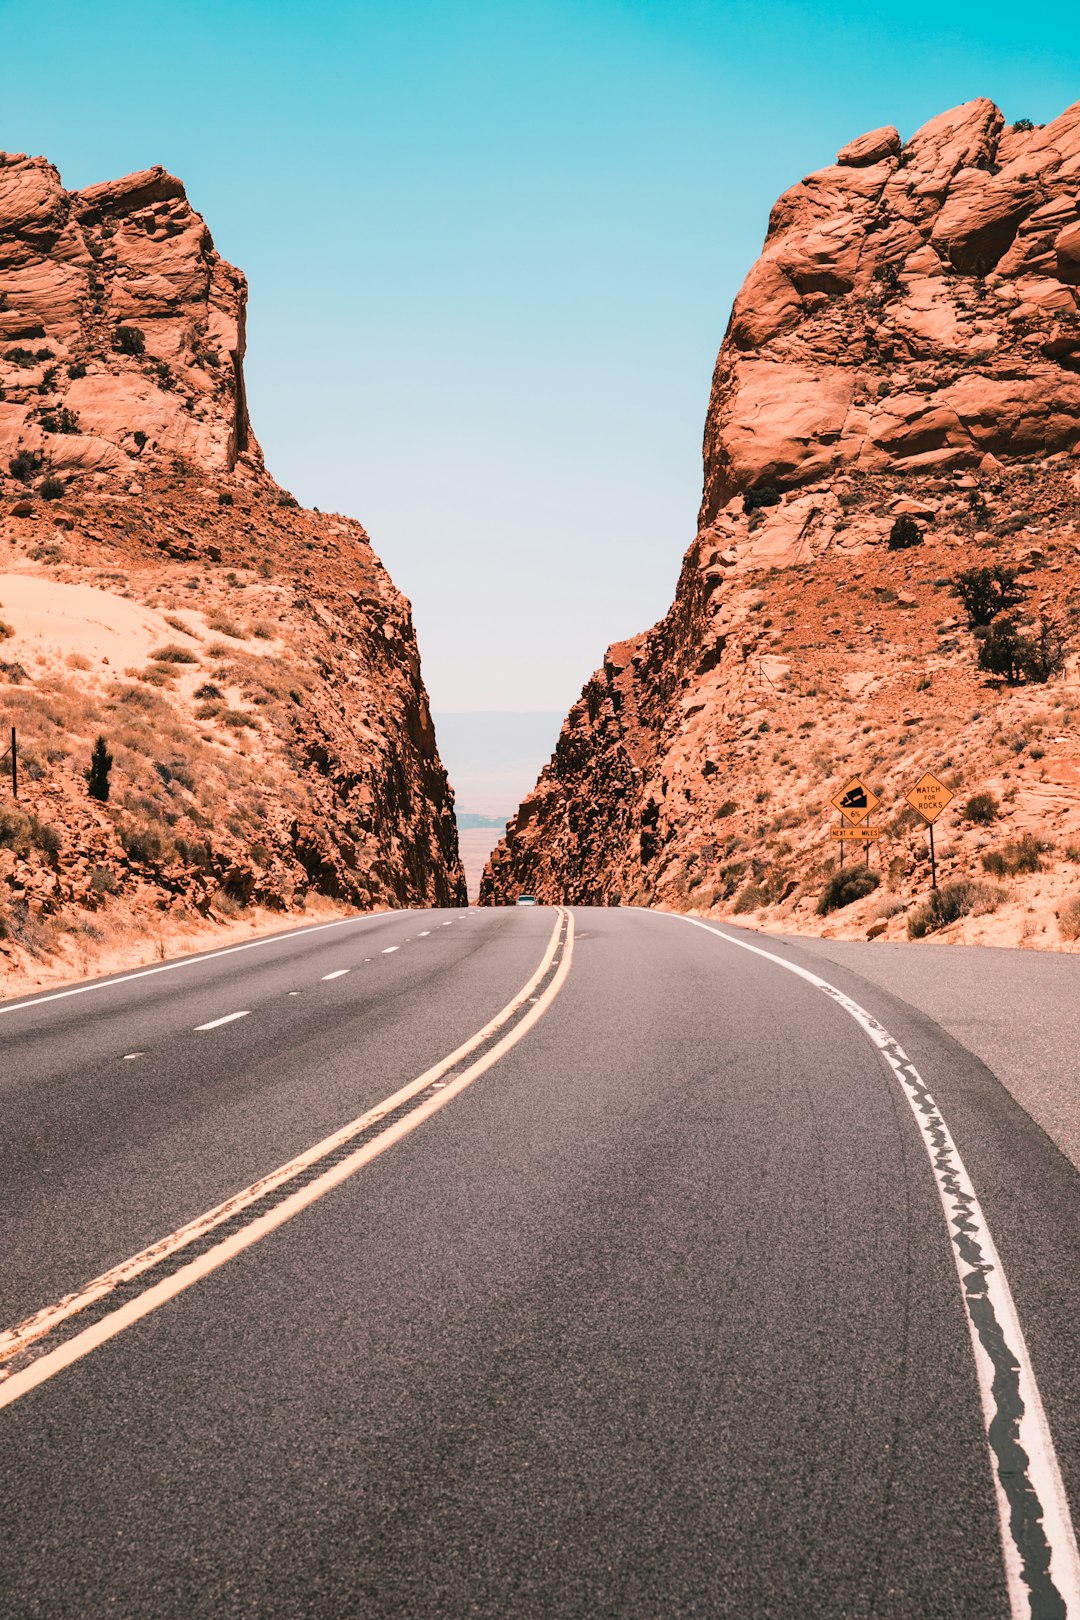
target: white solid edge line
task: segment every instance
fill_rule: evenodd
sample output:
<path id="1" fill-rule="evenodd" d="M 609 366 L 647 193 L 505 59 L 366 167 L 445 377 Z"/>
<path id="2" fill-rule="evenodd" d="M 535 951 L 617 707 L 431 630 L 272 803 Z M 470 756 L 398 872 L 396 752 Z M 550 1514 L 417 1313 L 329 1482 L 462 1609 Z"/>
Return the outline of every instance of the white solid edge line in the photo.
<path id="1" fill-rule="evenodd" d="M 569 972 L 573 952 L 574 922 L 572 913 L 560 907 L 543 958 L 525 986 L 480 1030 L 440 1062 L 346 1126 L 193 1221 L 0 1335 L 0 1361 L 11 1358 L 67 1319 L 231 1217 L 371 1125 L 434 1082 L 492 1036 L 527 1003 L 534 1003 L 512 1030 L 437 1095 L 235 1234 L 69 1341 L 4 1379 L 0 1368 L 0 1410 L 196 1282 L 315 1201 L 418 1126 L 491 1067 L 531 1029 L 555 999 Z M 533 997 L 554 959 L 564 918 L 567 930 L 563 956 L 552 982 L 538 1000 Z"/>
<path id="2" fill-rule="evenodd" d="M 205 1023 L 195 1027 L 196 1032 L 212 1030 L 219 1027 L 250 1015 L 250 1009 L 231 1013 Z"/>
<path id="3" fill-rule="evenodd" d="M 969 1328 L 986 1428 L 999 1415 L 993 1391 L 994 1366 L 983 1346 L 970 1311 L 962 1260 L 953 1234 L 958 1208 L 978 1235 L 978 1243 L 986 1259 L 985 1286 L 1017 1366 L 1023 1412 L 1019 1420 L 1020 1442 L 1027 1456 L 1032 1487 L 1042 1508 L 1042 1524 L 1050 1550 L 1050 1572 L 1069 1617 L 1080 1617 L 1080 1554 L 1054 1443 L 1008 1280 L 971 1180 L 937 1104 L 933 1100 L 935 1145 L 926 1118 L 918 1109 L 903 1074 L 905 1067 L 925 1090 L 925 1083 L 899 1044 L 872 1014 L 827 980 L 769 950 L 740 939 L 700 919 L 677 913 L 658 913 L 698 927 L 729 944 L 773 962 L 825 992 L 857 1022 L 882 1053 L 898 1080 L 915 1118 L 930 1162 L 945 1218 Z M 987 1439 L 997 1506 L 1010 1607 L 1014 1620 L 1025 1620 L 1032 1615 L 1031 1594 L 1021 1575 L 1021 1555 L 1012 1533 L 1009 1508 L 988 1434 Z M 954 1180 L 964 1183 L 960 1192 L 947 1190 L 938 1160 L 942 1152 L 951 1162 Z"/>
<path id="4" fill-rule="evenodd" d="M 146 977 L 190 967 L 225 956 L 261 947 L 283 943 L 331 929 L 384 918 L 402 917 L 401 910 L 377 913 L 359 913 L 353 917 L 339 919 L 329 923 L 308 925 L 283 933 L 272 935 L 188 957 L 181 960 L 136 970 L 114 977 L 53 992 L 28 1000 L 14 1000 L 7 1004 L 0 1003 L 0 1015 L 17 1012 L 61 999 L 108 989 Z"/>

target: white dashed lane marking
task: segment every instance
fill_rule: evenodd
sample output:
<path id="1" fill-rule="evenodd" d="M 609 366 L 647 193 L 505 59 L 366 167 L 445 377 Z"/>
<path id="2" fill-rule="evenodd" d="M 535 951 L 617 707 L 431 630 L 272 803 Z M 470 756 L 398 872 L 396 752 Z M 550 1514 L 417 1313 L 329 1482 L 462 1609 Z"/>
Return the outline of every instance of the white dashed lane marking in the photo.
<path id="1" fill-rule="evenodd" d="M 343 969 L 334 971 L 322 976 L 323 982 L 339 978 L 348 974 L 349 969 Z"/>
<path id="2" fill-rule="evenodd" d="M 250 1010 L 238 1011 L 195 1027 L 197 1032 L 208 1031 L 250 1015 Z"/>
<path id="3" fill-rule="evenodd" d="M 417 937 L 429 937 L 431 930 L 424 930 L 419 933 Z"/>
<path id="4" fill-rule="evenodd" d="M 126 1061 L 131 1061 L 145 1055 L 145 1053 L 141 1051 L 125 1054 L 123 1060 Z"/>
<path id="5" fill-rule="evenodd" d="M 398 945 L 384 948 L 381 954 L 391 954 L 397 951 L 399 949 Z"/>

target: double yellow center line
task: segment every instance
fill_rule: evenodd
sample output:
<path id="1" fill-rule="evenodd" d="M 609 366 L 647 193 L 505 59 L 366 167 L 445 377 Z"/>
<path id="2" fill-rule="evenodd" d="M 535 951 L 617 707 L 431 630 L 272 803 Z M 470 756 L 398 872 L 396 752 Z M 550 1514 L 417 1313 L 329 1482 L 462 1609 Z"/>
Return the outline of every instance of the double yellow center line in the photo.
<path id="1" fill-rule="evenodd" d="M 338 1131 L 182 1227 L 0 1335 L 0 1409 L 9 1405 L 178 1295 L 294 1217 L 417 1128 L 484 1073 L 523 1038 L 554 1002 L 570 971 L 575 927 L 571 913 L 560 907 L 542 960 L 527 984 L 483 1028 L 443 1060 Z"/>

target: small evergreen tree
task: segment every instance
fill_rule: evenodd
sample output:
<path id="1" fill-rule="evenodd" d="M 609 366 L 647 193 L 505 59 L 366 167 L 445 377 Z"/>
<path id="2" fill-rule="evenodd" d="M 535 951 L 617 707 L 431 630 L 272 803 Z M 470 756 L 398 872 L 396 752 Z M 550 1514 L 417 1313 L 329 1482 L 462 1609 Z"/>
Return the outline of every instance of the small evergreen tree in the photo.
<path id="1" fill-rule="evenodd" d="M 978 666 L 992 674 L 1002 676 L 1011 683 L 1019 679 L 1021 667 L 1022 640 L 1015 617 L 1005 614 L 996 617 L 980 638 L 978 644 Z"/>
<path id="2" fill-rule="evenodd" d="M 970 627 L 987 626 L 1001 613 L 1009 613 L 1023 601 L 1024 591 L 1017 583 L 1017 570 L 1000 565 L 966 569 L 954 577 L 950 589 L 961 601 L 967 613 Z"/>
<path id="3" fill-rule="evenodd" d="M 114 758 L 108 750 L 104 736 L 99 736 L 92 751 L 91 762 L 86 772 L 89 795 L 102 802 L 108 801 L 110 789 L 109 778 Z"/>

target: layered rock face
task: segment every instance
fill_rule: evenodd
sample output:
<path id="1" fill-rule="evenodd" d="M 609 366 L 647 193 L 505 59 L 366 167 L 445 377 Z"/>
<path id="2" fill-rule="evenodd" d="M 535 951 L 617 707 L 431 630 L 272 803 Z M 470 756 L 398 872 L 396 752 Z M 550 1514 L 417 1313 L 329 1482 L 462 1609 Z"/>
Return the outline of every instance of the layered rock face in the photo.
<path id="1" fill-rule="evenodd" d="M 173 452 L 212 472 L 260 471 L 263 459 L 250 431 L 243 385 L 246 279 L 218 256 L 205 223 L 189 204 L 182 183 L 159 167 L 71 194 L 64 189 L 56 169 L 43 159 L 0 153 L 0 382 L 0 456 L 24 448 L 58 472 L 129 471 L 155 452 Z"/>
<path id="2" fill-rule="evenodd" d="M 905 144 L 891 127 L 859 137 L 775 204 L 763 253 L 738 294 L 717 364 L 704 437 L 704 489 L 697 536 L 686 555 L 673 609 L 652 631 L 611 649 L 568 717 L 554 757 L 488 867 L 484 897 L 507 901 L 520 889 L 584 900 L 626 899 L 721 908 L 747 896 L 791 925 L 810 911 L 830 865 L 823 824 L 836 778 L 849 769 L 875 772 L 894 828 L 883 855 L 901 899 L 922 884 L 922 835 L 897 816 L 896 801 L 913 770 L 935 764 L 967 791 L 997 789 L 1003 825 L 1080 830 L 1080 741 L 1058 706 L 1070 684 L 1009 685 L 978 670 L 976 645 L 949 585 L 958 570 L 998 565 L 1019 571 L 1028 617 L 1048 613 L 1068 629 L 1080 597 L 1080 103 L 1043 128 L 1005 127 L 999 109 L 983 99 L 940 115 Z M 1011 724 L 1039 750 L 1040 799 L 1000 738 Z M 955 828 L 958 872 L 992 835 Z M 889 549 L 890 531 L 905 514 L 920 536 L 910 549 Z"/>
<path id="3" fill-rule="evenodd" d="M 44 160 L 6 157 L 0 163 L 0 718 L 17 729 L 21 793 L 13 800 L 0 764 L 0 966 L 10 985 L 53 962 L 89 971 L 117 940 L 165 939 L 186 924 L 243 918 L 251 906 L 289 912 L 315 896 L 359 908 L 463 901 L 452 794 L 439 759 L 409 611 L 355 520 L 305 511 L 269 477 L 249 424 L 243 384 L 245 278 L 220 258 L 178 180 L 157 169 L 71 194 Z M 113 756 L 107 802 L 90 798 L 84 773 L 99 734 Z"/>

